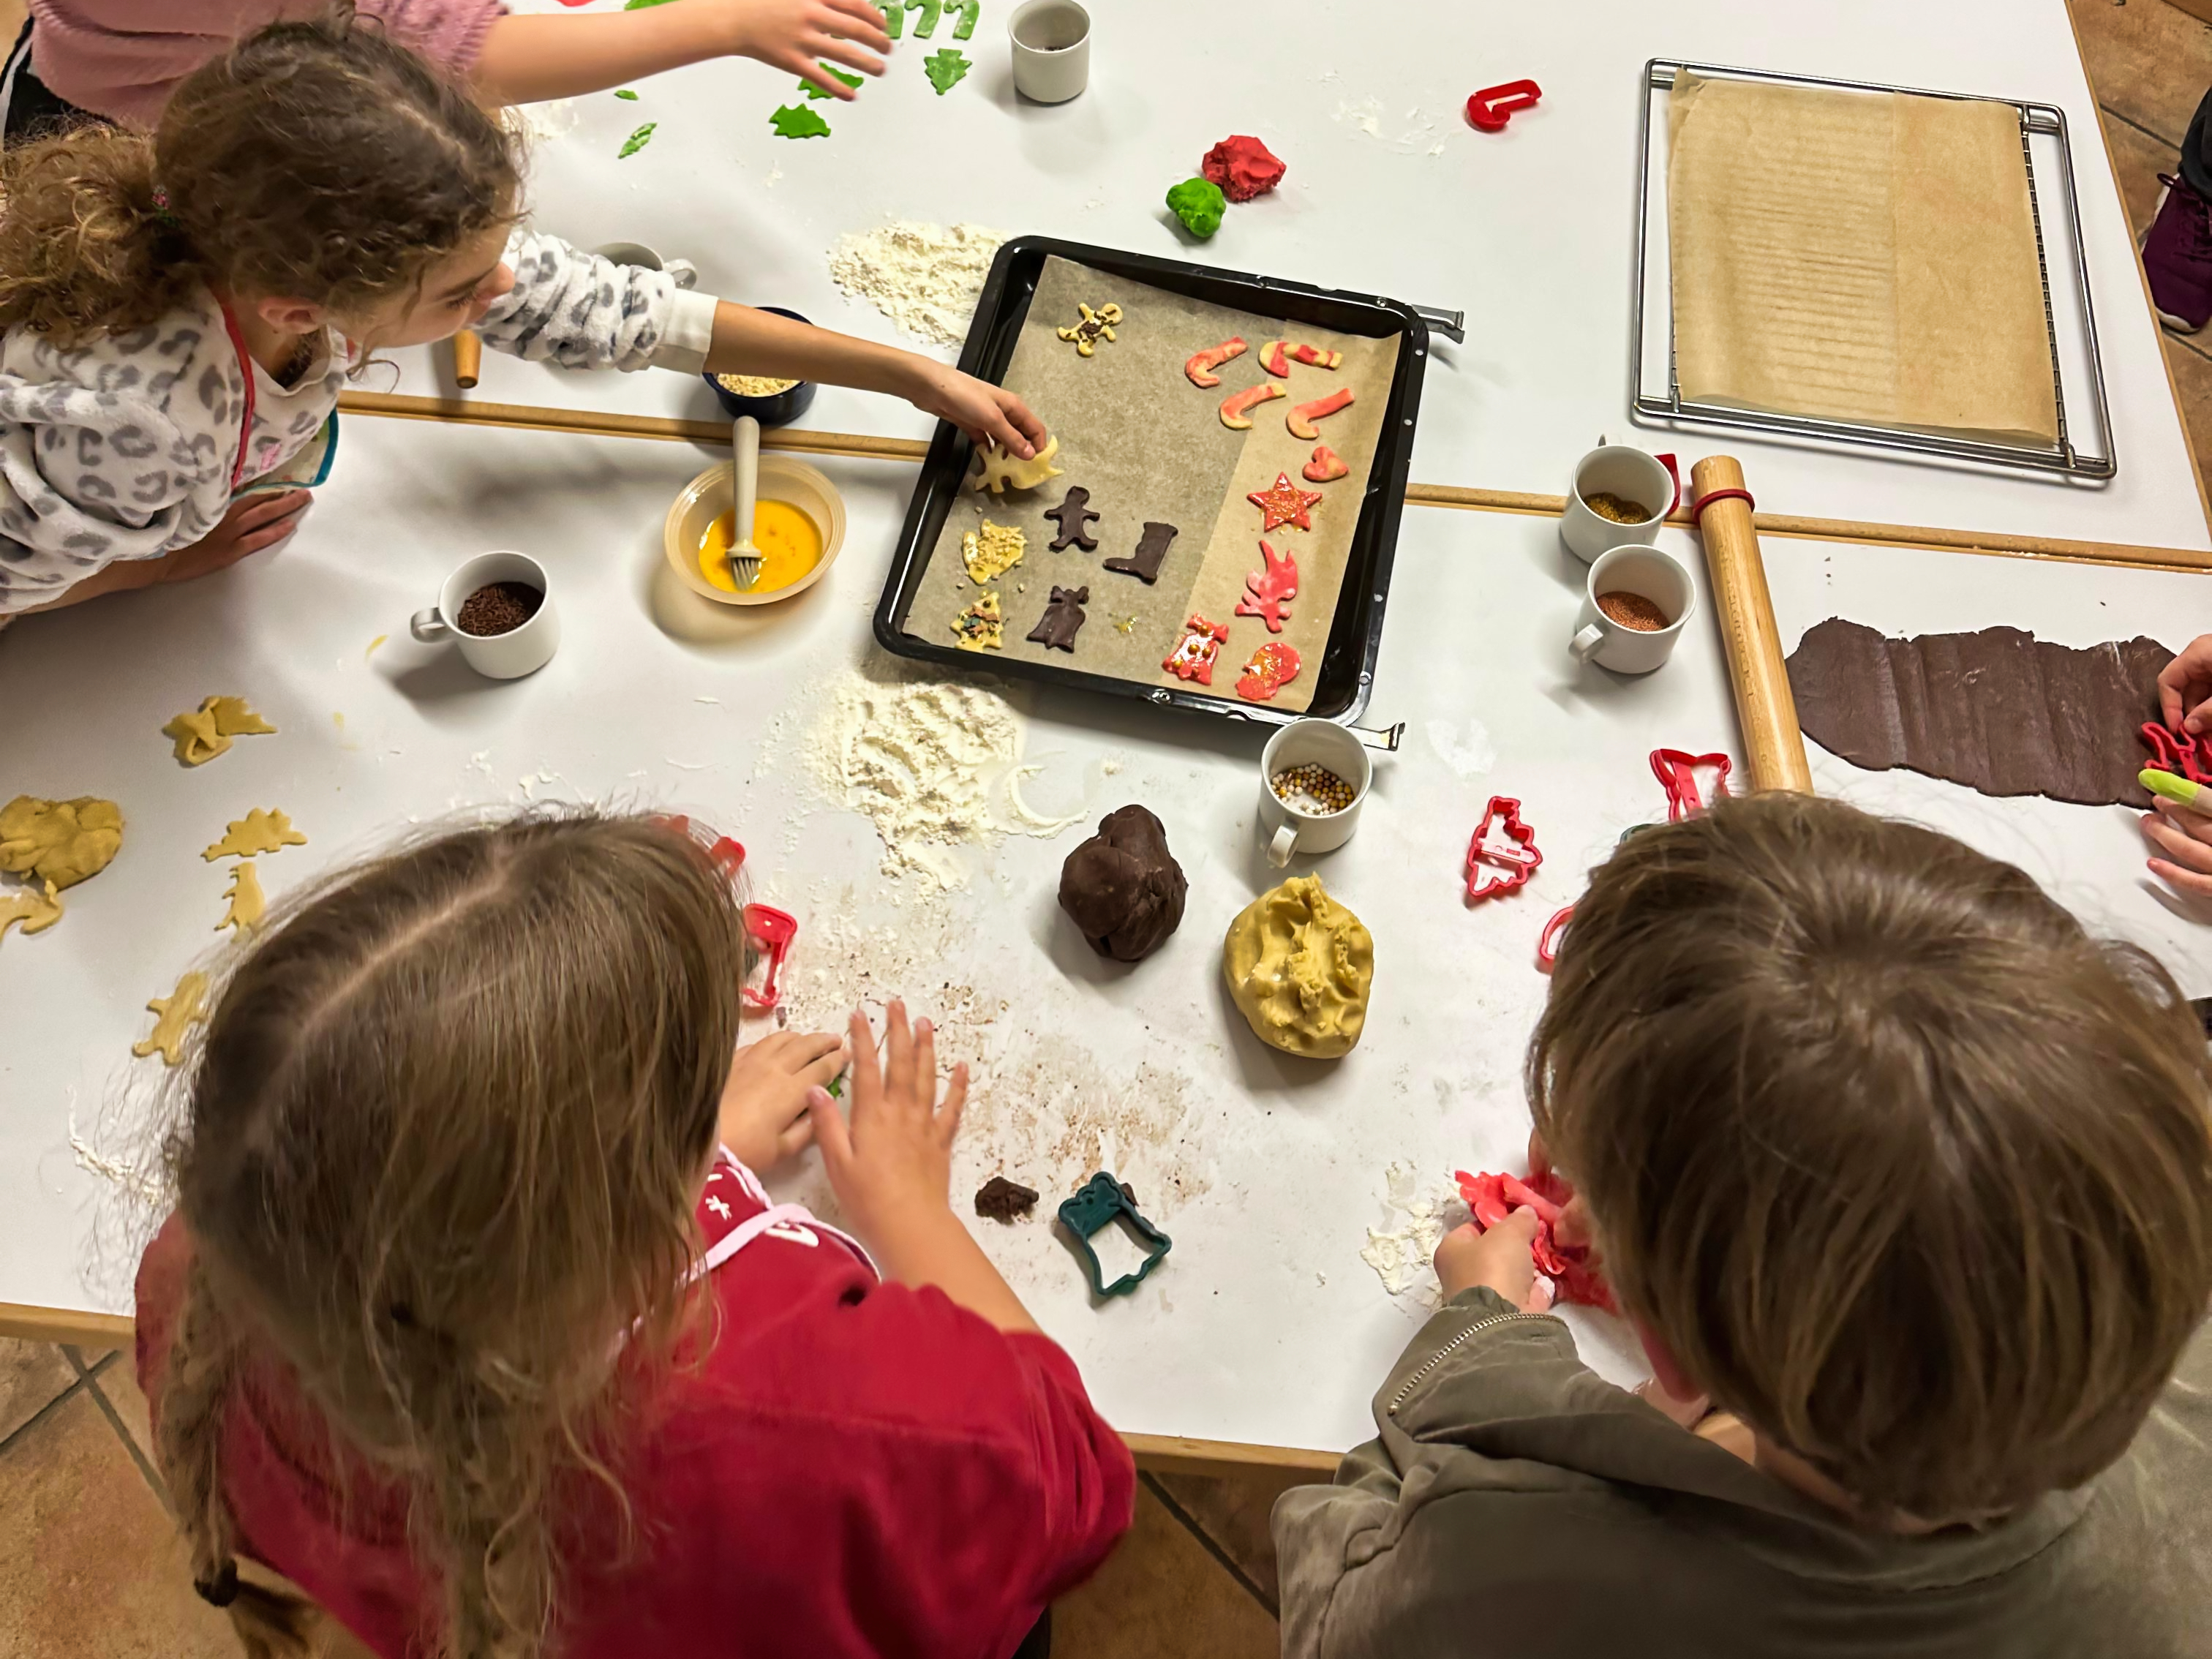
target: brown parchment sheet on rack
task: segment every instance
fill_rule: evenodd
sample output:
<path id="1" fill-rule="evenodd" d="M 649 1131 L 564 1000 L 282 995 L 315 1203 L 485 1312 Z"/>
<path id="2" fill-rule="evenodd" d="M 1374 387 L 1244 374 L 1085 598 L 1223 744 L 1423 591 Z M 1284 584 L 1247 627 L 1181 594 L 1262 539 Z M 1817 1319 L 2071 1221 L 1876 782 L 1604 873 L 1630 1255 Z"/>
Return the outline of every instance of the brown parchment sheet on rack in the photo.
<path id="1" fill-rule="evenodd" d="M 1668 221 L 1676 381 L 1685 399 L 1807 416 L 1910 428 L 2002 442 L 2056 446 L 2058 411 L 2020 113 L 2010 104 L 1717 80 L 1682 71 L 1669 97 Z"/>
<path id="2" fill-rule="evenodd" d="M 1003 651 L 975 653 L 979 667 L 1007 655 L 1143 684 L 1182 685 L 1162 668 L 1194 610 L 1231 629 L 1216 661 L 1212 694 L 1237 702 L 1236 683 L 1255 647 L 1273 636 L 1299 651 L 1301 675 L 1276 695 L 1273 705 L 1296 712 L 1309 707 L 1336 608 L 1401 343 L 1351 336 L 1231 309 L 1103 274 L 1057 256 L 1047 261 L 1004 379 L 1058 437 L 1060 474 L 1030 491 L 992 495 L 963 489 L 933 546 L 902 627 L 911 638 L 951 645 L 954 622 L 978 594 L 961 561 L 961 536 L 985 521 L 1020 528 L 1028 549 L 1022 562 L 993 581 L 1005 618 Z M 1259 619 L 1232 615 L 1247 574 L 1261 571 L 1261 510 L 1244 498 L 1285 472 L 1300 489 L 1322 494 L 1309 532 L 1285 526 L 1267 536 L 1277 550 L 1297 558 L 1300 589 L 1277 636 Z M 1245 432 L 1223 426 L 1218 406 L 1231 392 L 1269 378 L 1258 364 L 1261 349 L 1276 337 L 1344 353 L 1336 371 L 1292 363 L 1284 397 L 1258 405 Z M 1315 484 L 1300 475 L 1315 446 L 1288 433 L 1289 410 L 1342 386 L 1354 388 L 1355 403 L 1318 423 L 1320 436 L 1351 469 L 1343 479 Z M 1068 653 L 1024 639 L 1046 611 L 1053 586 L 1089 589 L 1085 623 Z M 1070 485 L 1089 489 L 1096 550 L 1048 551 L 1059 526 L 1042 514 L 1060 504 Z M 1103 565 L 1133 554 L 1148 520 L 1178 529 L 1153 586 Z M 1123 309 L 1115 339 L 1085 359 L 1055 331 L 1110 302 Z M 1221 367 L 1218 387 L 1195 387 L 1182 371 L 1188 356 L 1236 335 L 1249 349 Z"/>

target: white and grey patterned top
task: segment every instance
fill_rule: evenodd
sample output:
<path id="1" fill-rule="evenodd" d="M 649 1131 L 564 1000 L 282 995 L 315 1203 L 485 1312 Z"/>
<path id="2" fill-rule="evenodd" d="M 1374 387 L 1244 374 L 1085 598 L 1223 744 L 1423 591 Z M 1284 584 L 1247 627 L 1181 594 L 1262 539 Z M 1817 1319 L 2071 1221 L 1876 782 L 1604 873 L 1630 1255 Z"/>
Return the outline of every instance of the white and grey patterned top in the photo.
<path id="1" fill-rule="evenodd" d="M 230 501 L 246 404 L 241 367 L 213 295 L 204 292 L 155 325 L 64 349 L 27 330 L 0 335 L 0 618 L 48 602 L 114 560 L 153 558 L 199 540 L 221 520 Z M 551 237 L 517 232 L 506 250 L 517 280 L 477 327 L 489 347 L 568 368 L 667 368 L 694 374 L 704 368 L 717 301 L 678 289 L 666 274 L 613 264 Z M 357 358 L 357 348 L 331 330 L 296 384 L 285 388 L 256 364 L 253 422 L 243 477 L 249 482 L 277 471 L 321 430 Z"/>

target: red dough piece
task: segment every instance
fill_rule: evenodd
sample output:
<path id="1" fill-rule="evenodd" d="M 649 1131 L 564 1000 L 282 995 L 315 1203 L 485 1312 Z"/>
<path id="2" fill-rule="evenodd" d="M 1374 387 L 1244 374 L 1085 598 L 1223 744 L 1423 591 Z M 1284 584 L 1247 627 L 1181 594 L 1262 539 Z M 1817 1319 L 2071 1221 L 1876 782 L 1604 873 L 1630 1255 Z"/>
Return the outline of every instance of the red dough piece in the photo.
<path id="1" fill-rule="evenodd" d="M 1295 405 L 1286 418 L 1287 428 L 1292 435 L 1304 441 L 1314 441 L 1319 435 L 1312 422 L 1337 412 L 1348 406 L 1355 400 L 1352 387 L 1344 386 L 1321 398 Z"/>
<path id="2" fill-rule="evenodd" d="M 1326 444 L 1316 445 L 1310 459 L 1302 469 L 1303 475 L 1308 481 L 1318 483 L 1331 482 L 1348 476 L 1348 465 Z"/>
<path id="3" fill-rule="evenodd" d="M 1195 612 L 1187 619 L 1185 635 L 1163 664 L 1163 669 L 1187 681 L 1194 680 L 1205 686 L 1212 686 L 1213 667 L 1220 646 L 1226 641 L 1230 629 L 1226 624 L 1214 624 Z"/>
<path id="4" fill-rule="evenodd" d="M 1210 388 L 1221 383 L 1221 376 L 1211 372 L 1248 349 L 1247 343 L 1240 337 L 1233 337 L 1221 343 L 1194 354 L 1185 362 L 1184 372 L 1193 384 L 1201 388 Z"/>
<path id="5" fill-rule="evenodd" d="M 1280 633 L 1285 618 L 1283 606 L 1297 593 L 1298 571 L 1294 555 L 1279 555 L 1264 538 L 1260 544 L 1265 570 L 1248 574 L 1245 592 L 1236 603 L 1235 615 L 1261 617 L 1271 633 Z"/>
<path id="6" fill-rule="evenodd" d="M 1231 203 L 1243 203 L 1273 190 L 1285 173 L 1285 164 L 1274 155 L 1255 137 L 1236 134 L 1214 145 L 1200 161 L 1202 176 L 1220 188 Z"/>
<path id="7" fill-rule="evenodd" d="M 1559 1299 L 1614 1313 L 1619 1311 L 1608 1285 L 1582 1249 L 1569 1250 L 1557 1244 L 1553 1231 L 1562 1210 L 1574 1197 L 1572 1188 L 1552 1170 L 1532 1173 L 1527 1181 L 1505 1174 L 1455 1172 L 1455 1181 L 1479 1229 L 1486 1232 L 1516 1209 L 1528 1208 L 1536 1213 L 1539 1225 L 1530 1249 L 1535 1268 L 1553 1281 Z"/>
<path id="8" fill-rule="evenodd" d="M 1270 641 L 1256 647 L 1236 687 L 1239 696 L 1249 701 L 1271 701 L 1281 686 L 1295 679 L 1302 665 L 1296 648 L 1280 641 Z"/>
<path id="9" fill-rule="evenodd" d="M 1249 411 L 1261 403 L 1286 395 L 1283 388 L 1271 380 L 1263 382 L 1231 394 L 1222 401 L 1219 410 L 1219 416 L 1224 425 L 1232 429 L 1248 429 L 1253 425 L 1253 419 Z"/>
<path id="10" fill-rule="evenodd" d="M 2152 752 L 2149 769 L 2170 772 L 2199 784 L 2212 783 L 2212 738 L 2173 733 L 2158 721 L 2148 721 L 2141 727 L 2141 736 Z"/>
<path id="11" fill-rule="evenodd" d="M 1267 373 L 1279 378 L 1287 378 L 1291 362 L 1332 370 L 1340 367 L 1343 354 L 1304 343 L 1292 346 L 1279 338 L 1261 348 L 1261 364 Z"/>
<path id="12" fill-rule="evenodd" d="M 1541 97 L 1541 89 L 1534 80 L 1523 79 L 1479 90 L 1468 99 L 1466 107 L 1467 119 L 1479 130 L 1493 132 L 1504 131 L 1511 114 L 1535 105 Z"/>
<path id="13" fill-rule="evenodd" d="M 1265 490 L 1248 493 L 1248 500 L 1261 509 L 1263 514 L 1262 534 L 1267 533 L 1285 524 L 1304 530 L 1311 530 L 1310 509 L 1322 500 L 1322 493 L 1302 491 L 1291 483 L 1286 473 L 1279 473 L 1273 485 Z"/>

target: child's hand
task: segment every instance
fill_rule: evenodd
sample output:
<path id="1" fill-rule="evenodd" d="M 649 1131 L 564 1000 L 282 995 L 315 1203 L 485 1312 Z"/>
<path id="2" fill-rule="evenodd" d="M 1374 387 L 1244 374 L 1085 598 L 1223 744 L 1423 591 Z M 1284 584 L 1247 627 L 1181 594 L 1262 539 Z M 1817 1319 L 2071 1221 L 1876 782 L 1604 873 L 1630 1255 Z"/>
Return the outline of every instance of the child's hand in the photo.
<path id="1" fill-rule="evenodd" d="M 950 1153 L 965 1102 L 968 1078 L 965 1064 L 955 1067 L 940 1105 L 937 1100 L 933 1033 L 927 1019 L 910 1029 L 902 1002 L 893 1001 L 888 1012 L 884 1060 L 880 1066 L 865 1014 L 854 1012 L 850 1030 L 849 1124 L 822 1086 L 807 1091 L 815 1137 L 837 1200 L 858 1233 L 872 1244 L 939 1217 L 949 1218 Z"/>
<path id="2" fill-rule="evenodd" d="M 746 1167 L 761 1173 L 803 1149 L 812 1137 L 813 1127 L 807 1110 L 809 1092 L 833 1080 L 844 1065 L 842 1041 L 832 1034 L 780 1032 L 737 1049 L 721 1097 L 718 1126 L 720 1140 Z"/>
<path id="3" fill-rule="evenodd" d="M 2212 634 L 2197 637 L 2160 672 L 2158 682 L 2163 721 L 2171 729 L 2197 736 L 2212 728 Z"/>
<path id="4" fill-rule="evenodd" d="M 866 0 L 725 0 L 730 16 L 728 51 L 796 74 L 838 100 L 853 100 L 858 92 L 823 71 L 817 64 L 823 58 L 869 76 L 881 76 L 886 65 L 875 53 L 888 53 L 892 46 L 878 9 Z"/>
<path id="5" fill-rule="evenodd" d="M 974 378 L 941 363 L 917 356 L 912 360 L 917 384 L 907 392 L 910 402 L 926 412 L 948 421 L 979 445 L 996 444 L 1022 459 L 1030 459 L 1048 437 L 1045 427 L 1018 397 L 1003 388 Z"/>
<path id="6" fill-rule="evenodd" d="M 1432 1261 L 1447 1300 L 1477 1285 L 1491 1288 L 1522 1312 L 1540 1313 L 1548 1310 L 1552 1299 L 1549 1291 L 1538 1283 L 1531 1249 L 1539 1222 L 1533 1210 L 1517 1209 L 1486 1233 L 1469 1222 L 1447 1234 L 1438 1245 Z"/>
<path id="7" fill-rule="evenodd" d="M 2212 898 L 2212 817 L 2162 799 L 2141 820 L 2142 833 L 2152 847 L 2148 869 L 2185 894 L 2201 898 Z"/>

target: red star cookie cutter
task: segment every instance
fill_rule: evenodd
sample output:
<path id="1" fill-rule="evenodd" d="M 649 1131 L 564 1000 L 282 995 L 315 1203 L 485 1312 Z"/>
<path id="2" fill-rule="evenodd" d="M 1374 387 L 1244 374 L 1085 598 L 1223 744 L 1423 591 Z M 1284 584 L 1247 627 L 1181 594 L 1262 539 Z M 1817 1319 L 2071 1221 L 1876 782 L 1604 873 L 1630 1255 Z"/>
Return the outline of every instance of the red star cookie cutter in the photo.
<path id="1" fill-rule="evenodd" d="M 1465 863 L 1466 896 L 1470 904 L 1515 890 L 1527 883 L 1543 862 L 1542 854 L 1534 843 L 1534 830 L 1522 821 L 1520 802 L 1515 799 L 1492 796 L 1471 840 Z M 1512 846 L 1492 846 L 1485 844 L 1494 821 Z M 1495 866 L 1495 872 L 1481 867 L 1486 865 Z"/>
<path id="2" fill-rule="evenodd" d="M 1701 797 L 1697 774 L 1700 768 L 1714 772 L 1714 800 L 1727 797 L 1726 781 L 1733 767 L 1729 756 L 1721 753 L 1693 754 L 1670 748 L 1652 750 L 1650 758 L 1651 769 L 1667 794 L 1669 823 L 1679 822 L 1704 810 L 1707 804 Z"/>
<path id="3" fill-rule="evenodd" d="M 2157 721 L 2148 721 L 2141 727 L 2142 738 L 2152 751 L 2150 769 L 2171 772 L 2198 784 L 2212 783 L 2212 739 L 2174 733 Z"/>
<path id="4" fill-rule="evenodd" d="M 1480 90 L 1468 98 L 1465 110 L 1468 122 L 1479 130 L 1491 132 L 1504 131 L 1512 113 L 1535 106 L 1541 97 L 1541 89 L 1533 79 L 1522 79 Z"/>

